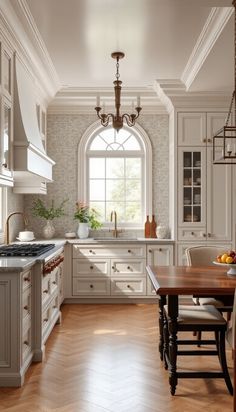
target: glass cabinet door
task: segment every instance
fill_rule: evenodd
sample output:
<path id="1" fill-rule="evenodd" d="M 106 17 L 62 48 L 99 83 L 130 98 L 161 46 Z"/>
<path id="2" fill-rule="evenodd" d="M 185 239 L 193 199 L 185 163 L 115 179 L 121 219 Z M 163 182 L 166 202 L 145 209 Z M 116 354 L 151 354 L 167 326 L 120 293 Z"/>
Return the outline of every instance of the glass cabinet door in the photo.
<path id="1" fill-rule="evenodd" d="M 205 171 L 205 149 L 194 150 L 182 148 L 179 153 L 180 157 L 180 161 L 179 178 L 180 182 L 179 193 L 179 202 L 181 218 L 179 224 L 200 224 L 205 223 Z"/>

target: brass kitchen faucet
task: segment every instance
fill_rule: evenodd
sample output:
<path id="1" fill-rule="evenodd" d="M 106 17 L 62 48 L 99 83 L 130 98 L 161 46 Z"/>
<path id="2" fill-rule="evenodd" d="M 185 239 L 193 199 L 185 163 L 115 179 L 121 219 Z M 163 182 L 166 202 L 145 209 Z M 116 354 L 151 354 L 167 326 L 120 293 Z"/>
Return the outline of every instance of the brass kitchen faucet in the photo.
<path id="1" fill-rule="evenodd" d="M 16 211 L 18 212 L 14 212 L 10 214 L 9 214 L 6 220 L 5 229 L 5 235 L 4 233 L 5 242 L 8 246 L 9 242 L 10 244 L 9 239 L 9 222 L 10 218 L 14 215 L 19 214 L 23 216 L 24 224 L 24 229 L 26 229 L 28 224 L 28 221 L 24 213 L 22 212 Z"/>

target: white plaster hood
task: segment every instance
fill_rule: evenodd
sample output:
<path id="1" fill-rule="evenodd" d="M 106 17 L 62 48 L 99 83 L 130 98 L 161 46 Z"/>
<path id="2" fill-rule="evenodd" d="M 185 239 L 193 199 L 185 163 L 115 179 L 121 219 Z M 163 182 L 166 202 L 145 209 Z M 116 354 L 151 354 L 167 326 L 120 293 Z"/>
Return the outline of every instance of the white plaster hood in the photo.
<path id="1" fill-rule="evenodd" d="M 52 159 L 47 156 L 43 145 L 38 123 L 37 115 L 36 94 L 36 90 L 32 80 L 19 60 L 15 58 L 15 81 L 14 110 L 14 183 L 14 192 L 23 193 L 35 193 L 35 186 L 42 187 L 42 182 L 52 182 L 52 166 L 56 164 Z M 39 193 L 42 192 L 40 188 Z M 24 186 L 26 190 L 24 192 Z"/>

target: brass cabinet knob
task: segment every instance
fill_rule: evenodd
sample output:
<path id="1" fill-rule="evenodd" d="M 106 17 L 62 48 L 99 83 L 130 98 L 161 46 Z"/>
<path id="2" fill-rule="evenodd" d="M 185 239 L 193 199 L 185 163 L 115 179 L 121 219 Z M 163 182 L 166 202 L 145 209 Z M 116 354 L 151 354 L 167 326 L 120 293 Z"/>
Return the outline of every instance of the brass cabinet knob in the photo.
<path id="1" fill-rule="evenodd" d="M 90 268 L 91 269 L 95 268 L 91 265 Z"/>
<path id="2" fill-rule="evenodd" d="M 51 282 L 54 284 L 56 284 L 56 281 Z"/>
<path id="3" fill-rule="evenodd" d="M 48 318 L 46 318 L 42 321 L 44 322 L 48 322 Z"/>
<path id="4" fill-rule="evenodd" d="M 90 288 L 92 289 L 93 288 L 93 284 L 90 284 Z"/>
<path id="5" fill-rule="evenodd" d="M 206 143 L 207 139 L 205 138 L 204 137 L 203 142 Z"/>
<path id="6" fill-rule="evenodd" d="M 157 249 L 161 252 L 162 250 L 162 248 Z"/>
<path id="7" fill-rule="evenodd" d="M 131 250 L 128 250 L 128 253 L 131 253 Z"/>
<path id="8" fill-rule="evenodd" d="M 127 266 L 127 269 L 130 270 L 131 269 L 130 266 Z"/>
<path id="9" fill-rule="evenodd" d="M 152 253 L 152 251 L 153 250 L 149 249 L 149 253 Z"/>
<path id="10" fill-rule="evenodd" d="M 194 232 L 192 230 L 191 235 L 194 235 Z"/>
<path id="11" fill-rule="evenodd" d="M 8 167 L 7 163 L 2 163 L 2 165 L 4 168 L 8 168 Z"/>
<path id="12" fill-rule="evenodd" d="M 127 288 L 130 288 L 130 285 L 127 285 Z"/>
<path id="13" fill-rule="evenodd" d="M 27 345 L 28 347 L 29 343 L 28 341 L 24 341 L 24 343 L 23 341 L 24 345 Z"/>
<path id="14" fill-rule="evenodd" d="M 212 139 L 208 138 L 207 141 L 209 143 L 213 142 L 212 141 Z"/>
<path id="15" fill-rule="evenodd" d="M 29 282 L 30 280 L 30 278 L 28 277 L 26 278 L 24 278 L 25 283 L 26 282 Z"/>
<path id="16" fill-rule="evenodd" d="M 26 304 L 24 307 L 24 310 L 28 310 L 29 308 Z"/>
<path id="17" fill-rule="evenodd" d="M 43 293 L 47 294 L 49 291 L 48 290 L 44 290 Z"/>

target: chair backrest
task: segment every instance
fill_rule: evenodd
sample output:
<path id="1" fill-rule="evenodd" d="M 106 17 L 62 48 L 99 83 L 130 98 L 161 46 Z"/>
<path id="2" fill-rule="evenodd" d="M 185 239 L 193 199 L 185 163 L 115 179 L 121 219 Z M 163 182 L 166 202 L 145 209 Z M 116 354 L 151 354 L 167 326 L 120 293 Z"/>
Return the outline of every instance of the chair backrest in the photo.
<path id="1" fill-rule="evenodd" d="M 220 247 L 212 246 L 195 246 L 193 247 L 187 248 L 185 252 L 186 253 L 187 261 L 188 266 L 201 265 L 201 266 L 208 265 L 213 265 L 213 260 L 216 260 L 217 255 L 223 254 L 226 250 L 225 248 L 218 246 Z"/>

